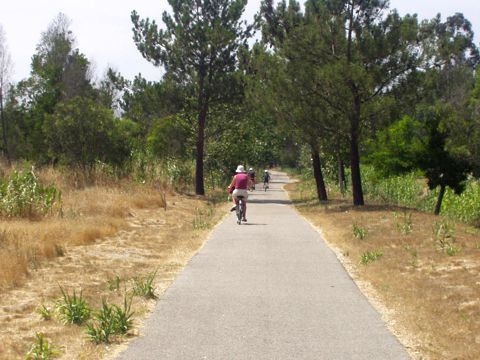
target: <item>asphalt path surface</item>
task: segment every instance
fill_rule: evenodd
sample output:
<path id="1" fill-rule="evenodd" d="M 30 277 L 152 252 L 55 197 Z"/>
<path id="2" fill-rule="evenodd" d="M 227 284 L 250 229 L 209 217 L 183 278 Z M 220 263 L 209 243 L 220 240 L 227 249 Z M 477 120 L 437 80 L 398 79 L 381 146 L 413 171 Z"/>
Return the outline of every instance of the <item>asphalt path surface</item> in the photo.
<path id="1" fill-rule="evenodd" d="M 139 335 L 117 359 L 121 360 L 160 359 L 187 360 L 191 359 L 238 360 L 353 360 L 401 360 L 410 359 L 406 350 L 389 330 L 379 314 L 360 291 L 319 233 L 292 208 L 282 186 L 289 181 L 285 173 L 273 172 L 270 188 L 265 193 L 259 184 L 249 197 L 246 223 L 237 226 L 235 213 L 230 213 L 212 232 L 204 247 L 196 254 L 163 295 L 141 330 Z"/>

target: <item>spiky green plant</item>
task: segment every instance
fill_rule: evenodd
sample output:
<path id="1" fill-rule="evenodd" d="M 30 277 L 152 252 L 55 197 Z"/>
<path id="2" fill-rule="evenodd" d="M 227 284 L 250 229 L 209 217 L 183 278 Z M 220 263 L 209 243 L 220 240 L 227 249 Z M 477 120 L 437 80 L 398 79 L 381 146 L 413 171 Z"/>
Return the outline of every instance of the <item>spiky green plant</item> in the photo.
<path id="1" fill-rule="evenodd" d="M 109 305 L 104 298 L 102 301 L 102 307 L 99 311 L 95 313 L 93 322 L 88 324 L 87 325 L 86 331 L 91 340 L 97 343 L 110 343 L 110 337 L 113 335 L 124 335 L 132 328 L 133 312 L 131 312 L 131 297 L 129 301 L 125 295 L 123 308 L 121 308 L 115 304 Z"/>
<path id="2" fill-rule="evenodd" d="M 57 310 L 59 313 L 60 320 L 65 324 L 72 324 L 81 325 L 90 318 L 91 310 L 86 300 L 83 296 L 81 290 L 79 295 L 77 295 L 74 289 L 72 295 L 68 294 L 61 286 L 62 298 L 57 303 Z"/>
<path id="3" fill-rule="evenodd" d="M 371 263 L 372 262 L 376 261 L 382 257 L 383 256 L 383 252 L 379 250 L 375 250 L 371 251 L 368 251 L 361 255 L 361 262 L 363 265 L 367 265 Z"/>
<path id="4" fill-rule="evenodd" d="M 157 270 L 143 278 L 133 278 L 134 284 L 132 291 L 133 291 L 133 295 L 143 297 L 147 299 L 154 299 L 158 297 L 155 293 L 154 280 L 157 274 Z"/>
<path id="5" fill-rule="evenodd" d="M 44 320 L 51 320 L 53 313 L 52 309 L 44 304 L 42 304 L 37 310 L 37 311 Z"/>
<path id="6" fill-rule="evenodd" d="M 60 351 L 57 347 L 53 345 L 46 339 L 44 334 L 40 332 L 36 333 L 35 341 L 30 350 L 26 355 L 25 360 L 48 360 L 60 356 Z"/>
<path id="7" fill-rule="evenodd" d="M 401 234 L 406 235 L 407 235 L 413 231 L 413 228 L 412 213 L 407 211 L 403 211 L 402 215 L 396 212 L 394 214 L 395 219 L 397 220 L 396 225 L 397 229 L 399 230 Z"/>
<path id="8" fill-rule="evenodd" d="M 368 232 L 365 228 L 360 226 L 356 223 L 354 223 L 353 226 L 353 234 L 355 238 L 362 240 L 366 239 Z"/>

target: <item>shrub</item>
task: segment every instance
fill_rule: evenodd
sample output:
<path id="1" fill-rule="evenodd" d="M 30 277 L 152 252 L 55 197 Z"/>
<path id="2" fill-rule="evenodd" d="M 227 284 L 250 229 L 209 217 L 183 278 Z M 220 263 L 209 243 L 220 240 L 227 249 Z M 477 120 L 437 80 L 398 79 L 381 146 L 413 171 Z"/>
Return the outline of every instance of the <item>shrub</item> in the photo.
<path id="1" fill-rule="evenodd" d="M 419 180 L 419 175 L 413 172 L 411 173 L 384 178 L 378 177 L 378 175 L 372 167 L 365 166 L 363 173 L 363 185 L 365 193 L 369 198 L 386 203 L 394 205 L 400 205 L 412 207 L 417 207 L 422 200 L 421 194 L 422 196 L 425 186 Z"/>
<path id="2" fill-rule="evenodd" d="M 382 178 L 376 173 L 374 168 L 370 166 L 364 166 L 362 173 L 362 183 L 365 194 L 370 199 L 387 204 L 403 206 L 417 209 L 428 212 L 432 212 L 437 201 L 439 189 L 429 190 L 424 179 L 419 174 L 414 172 L 387 178 Z M 480 224 L 480 186 L 479 181 L 473 178 L 469 178 L 466 183 L 465 191 L 459 195 L 455 194 L 453 190 L 447 187 L 446 191 L 442 204 L 441 214 L 453 219 L 459 220 L 471 224 L 476 225 Z"/>
<path id="3" fill-rule="evenodd" d="M 62 298 L 57 304 L 57 309 L 60 315 L 61 321 L 66 324 L 72 324 L 81 325 L 90 318 L 91 311 L 86 299 L 82 295 L 81 291 L 78 297 L 74 289 L 72 296 L 66 293 L 64 289 L 60 287 L 62 294 Z"/>
<path id="4" fill-rule="evenodd" d="M 110 335 L 125 335 L 132 326 L 132 320 L 133 312 L 131 312 L 131 298 L 129 302 L 125 296 L 123 309 L 116 305 L 109 305 L 104 299 L 102 302 L 102 307 L 94 316 L 94 322 L 87 325 L 87 334 L 95 343 L 110 343 Z"/>
<path id="5" fill-rule="evenodd" d="M 461 195 L 457 195 L 450 189 L 448 187 L 442 204 L 442 214 L 452 218 L 458 219 L 464 222 L 480 225 L 480 185 L 478 181 L 472 178 L 467 181 L 465 190 Z"/>
<path id="6" fill-rule="evenodd" d="M 11 217 L 33 217 L 46 214 L 52 211 L 55 204 L 61 204 L 61 193 L 56 187 L 52 186 L 45 187 L 41 185 L 32 168 L 32 171 L 20 172 L 15 171 L 8 179 L 0 185 L 0 212 L 2 216 Z"/>

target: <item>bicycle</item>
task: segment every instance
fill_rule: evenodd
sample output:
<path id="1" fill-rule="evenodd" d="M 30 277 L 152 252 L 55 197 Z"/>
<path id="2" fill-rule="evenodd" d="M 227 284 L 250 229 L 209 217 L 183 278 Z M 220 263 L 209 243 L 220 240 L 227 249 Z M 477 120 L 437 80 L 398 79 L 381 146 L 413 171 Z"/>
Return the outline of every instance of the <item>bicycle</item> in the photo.
<path id="1" fill-rule="evenodd" d="M 265 170 L 263 177 L 263 188 L 265 192 L 269 187 L 269 182 L 271 179 L 271 177 L 267 170 Z"/>
<path id="2" fill-rule="evenodd" d="M 237 224 L 241 226 L 242 220 L 244 217 L 244 200 L 243 202 L 244 197 L 242 196 L 237 196 L 237 200 L 235 209 L 237 218 Z"/>
<path id="3" fill-rule="evenodd" d="M 255 178 L 251 178 L 251 181 L 249 185 L 249 191 L 254 191 L 255 189 Z"/>

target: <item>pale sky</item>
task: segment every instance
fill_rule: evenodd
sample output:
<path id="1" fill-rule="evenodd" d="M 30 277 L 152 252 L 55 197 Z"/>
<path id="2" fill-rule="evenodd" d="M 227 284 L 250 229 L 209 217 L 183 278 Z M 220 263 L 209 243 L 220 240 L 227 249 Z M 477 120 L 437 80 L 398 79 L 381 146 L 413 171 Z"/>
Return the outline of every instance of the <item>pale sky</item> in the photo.
<path id="1" fill-rule="evenodd" d="M 132 10 L 136 10 L 142 18 L 148 17 L 156 20 L 160 25 L 163 11 L 171 9 L 166 0 L 9 0 L 5 0 L 0 7 L 0 25 L 3 29 L 7 45 L 13 64 L 12 82 L 17 82 L 29 76 L 31 60 L 41 36 L 61 11 L 71 20 L 71 29 L 77 41 L 77 47 L 90 61 L 94 66 L 97 77 L 101 77 L 109 66 L 120 72 L 125 77 L 132 80 L 139 72 L 148 80 L 156 81 L 160 79 L 163 72 L 145 60 L 140 54 L 133 43 L 130 16 Z M 480 38 L 480 0 L 390 0 L 391 9 L 396 8 L 402 16 L 408 13 L 417 13 L 420 20 L 433 18 L 439 12 L 443 20 L 457 12 L 461 12 L 473 24 L 477 46 Z M 250 22 L 259 8 L 260 0 L 248 0 L 245 16 Z"/>

